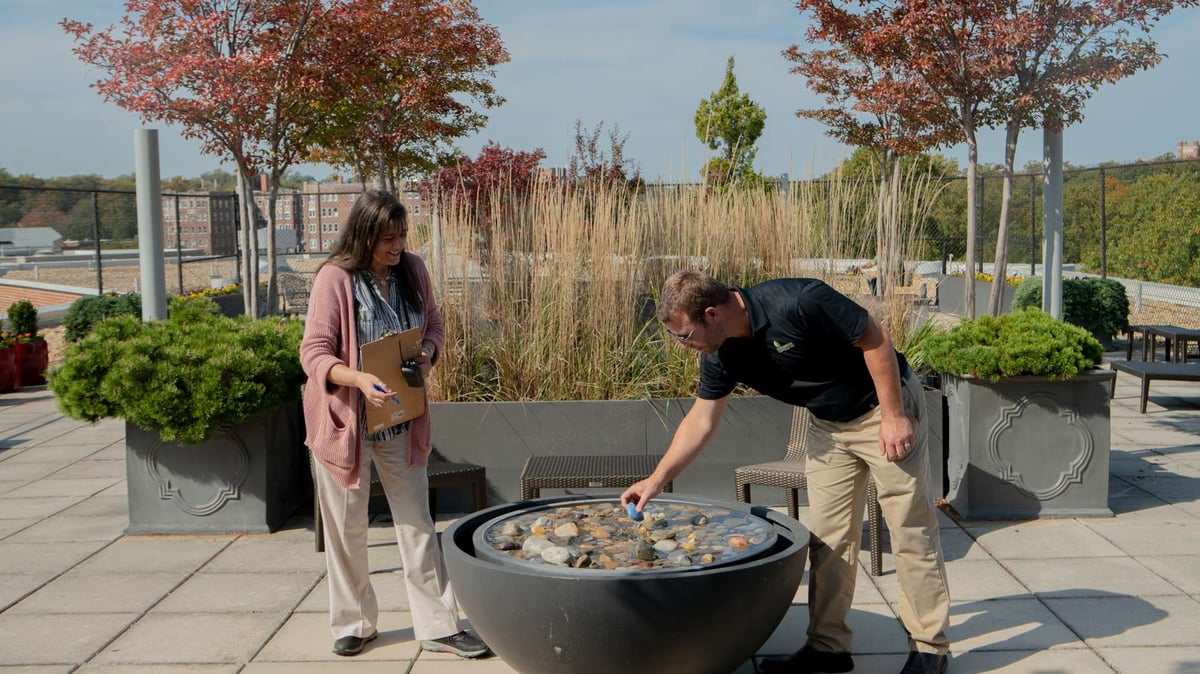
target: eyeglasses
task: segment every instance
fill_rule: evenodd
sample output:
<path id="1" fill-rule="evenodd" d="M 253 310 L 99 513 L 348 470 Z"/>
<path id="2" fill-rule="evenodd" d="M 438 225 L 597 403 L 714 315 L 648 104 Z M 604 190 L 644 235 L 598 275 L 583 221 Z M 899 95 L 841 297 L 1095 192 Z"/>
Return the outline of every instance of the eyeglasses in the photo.
<path id="1" fill-rule="evenodd" d="M 667 334 L 676 339 L 679 343 L 684 344 L 689 344 L 694 333 L 696 325 L 694 323 L 692 328 L 687 335 L 679 335 L 674 333 L 669 330 L 665 330 Z"/>

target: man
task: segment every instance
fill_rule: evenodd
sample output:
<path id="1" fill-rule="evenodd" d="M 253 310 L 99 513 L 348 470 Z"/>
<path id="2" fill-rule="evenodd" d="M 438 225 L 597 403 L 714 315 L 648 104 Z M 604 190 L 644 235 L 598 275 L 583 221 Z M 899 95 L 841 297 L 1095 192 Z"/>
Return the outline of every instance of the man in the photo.
<path id="1" fill-rule="evenodd" d="M 761 672 L 851 672 L 851 631 L 846 621 L 853 596 L 868 473 L 876 482 L 882 511 L 889 527 L 900 592 L 899 615 L 909 635 L 910 654 L 900 674 L 941 674 L 947 667 L 949 643 L 944 633 L 949 621 L 949 598 L 935 512 L 926 484 L 925 432 L 921 388 L 902 355 L 894 350 L 888 333 L 861 307 L 817 279 L 777 279 L 749 288 L 731 288 L 699 271 L 682 271 L 665 280 L 656 317 L 682 345 L 701 352 L 701 374 L 696 401 L 679 426 L 666 453 L 651 476 L 630 486 L 621 496 L 622 504 L 635 503 L 639 511 L 697 457 L 717 429 L 730 394 L 740 382 L 776 399 L 808 408 L 814 417 L 806 466 L 812 536 L 810 548 L 809 623 L 806 646 L 789 656 L 763 658 Z"/>

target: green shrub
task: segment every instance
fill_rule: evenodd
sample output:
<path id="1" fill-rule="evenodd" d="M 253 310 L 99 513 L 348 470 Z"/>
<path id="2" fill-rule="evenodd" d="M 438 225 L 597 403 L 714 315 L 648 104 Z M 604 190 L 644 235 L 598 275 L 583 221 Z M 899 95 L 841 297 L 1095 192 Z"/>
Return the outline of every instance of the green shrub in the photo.
<path id="1" fill-rule="evenodd" d="M 1089 278 L 1076 278 L 1063 280 L 1063 320 L 1083 328 L 1098 337 L 1108 339 L 1128 330 L 1129 303 L 1124 285 L 1111 279 Z M 1042 278 L 1030 277 L 1023 282 L 1014 295 L 1013 309 L 1040 308 L 1042 304 Z"/>
<path id="2" fill-rule="evenodd" d="M 87 337 L 66 347 L 61 364 L 50 371 L 47 382 L 63 412 L 73 418 L 94 421 L 107 417 L 120 418 L 158 434 L 165 440 L 188 444 L 201 443 L 217 427 L 237 423 L 299 397 L 304 377 L 297 355 L 304 323 L 278 319 L 228 318 L 199 306 L 213 302 L 203 298 L 171 303 L 169 320 L 143 323 L 138 316 L 121 315 L 101 321 Z"/>
<path id="3" fill-rule="evenodd" d="M 38 331 L 37 310 L 29 300 L 20 300 L 10 305 L 7 311 L 9 330 L 16 335 L 36 335 Z"/>
<path id="4" fill-rule="evenodd" d="M 69 342 L 76 342 L 89 334 L 97 323 L 107 318 L 123 315 L 141 316 L 141 298 L 137 293 L 125 294 L 108 293 L 104 295 L 81 297 L 73 302 L 64 315 L 63 322 L 65 330 L 64 337 Z"/>
<path id="5" fill-rule="evenodd" d="M 1096 366 L 1102 361 L 1103 353 L 1100 343 L 1085 330 L 1058 320 L 1036 309 L 1024 309 L 997 317 L 982 316 L 976 321 L 965 320 L 952 330 L 929 337 L 922 348 L 926 361 L 936 372 L 960 376 L 968 375 L 993 381 L 1003 377 L 1034 375 L 1055 378 L 1069 378 Z"/>

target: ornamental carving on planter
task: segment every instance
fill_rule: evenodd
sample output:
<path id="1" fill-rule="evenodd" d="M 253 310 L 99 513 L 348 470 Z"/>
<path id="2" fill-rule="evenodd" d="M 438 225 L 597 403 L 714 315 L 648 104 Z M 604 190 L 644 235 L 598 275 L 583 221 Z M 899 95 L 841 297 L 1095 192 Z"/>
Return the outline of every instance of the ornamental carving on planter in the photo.
<path id="1" fill-rule="evenodd" d="M 1094 445 L 1092 436 L 1075 411 L 1064 401 L 1049 393 L 1031 393 L 1023 396 L 1013 404 L 1000 409 L 998 418 L 988 435 L 987 449 L 990 457 L 998 469 L 998 476 L 1039 501 L 1046 501 L 1061 495 L 1073 484 L 1082 484 L 1084 472 L 1093 459 Z M 1046 467 L 1044 461 L 1023 470 L 1010 459 L 1020 459 L 1019 453 L 1011 457 L 1002 452 L 1003 437 L 1033 405 L 1057 410 L 1057 415 L 1067 423 L 1065 427 L 1074 430 L 1071 439 L 1077 439 L 1075 455 L 1058 475 L 1053 483 L 1046 486 L 1032 485 L 1025 475 L 1036 475 Z"/>
<path id="2" fill-rule="evenodd" d="M 172 464 L 172 453 L 194 454 L 195 449 L 165 442 L 156 438 L 151 444 L 143 462 L 152 479 L 158 486 L 159 499 L 173 502 L 180 510 L 194 516 L 205 517 L 217 512 L 231 500 L 239 499 L 250 467 L 250 456 L 247 448 L 234 426 L 225 426 L 204 447 L 205 461 L 210 467 L 212 476 L 216 478 L 210 492 L 200 493 L 200 489 L 189 490 L 189 494 L 184 493 L 179 482 L 168 472 L 160 470 L 160 466 Z M 185 456 L 178 459 L 190 459 Z"/>

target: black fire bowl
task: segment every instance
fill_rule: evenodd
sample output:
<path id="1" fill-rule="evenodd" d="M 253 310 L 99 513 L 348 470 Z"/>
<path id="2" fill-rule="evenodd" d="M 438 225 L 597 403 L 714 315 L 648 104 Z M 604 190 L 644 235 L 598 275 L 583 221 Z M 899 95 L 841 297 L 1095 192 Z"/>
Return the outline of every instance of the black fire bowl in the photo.
<path id="1" fill-rule="evenodd" d="M 580 502 L 580 496 L 552 497 L 499 505 L 465 516 L 447 528 L 443 535 L 444 557 L 458 599 L 474 629 L 507 664 L 522 674 L 595 674 L 599 672 L 645 671 L 660 674 L 728 674 L 754 655 L 780 623 L 799 586 L 807 556 L 809 532 L 802 524 L 770 509 L 706 497 L 664 493 L 660 499 L 749 512 L 773 524 L 778 535 L 774 547 L 754 557 L 724 566 L 652 573 L 608 572 L 501 564 L 474 556 L 473 532 L 483 524 L 502 515 L 569 501 Z M 601 501 L 619 498 L 614 494 L 586 497 Z"/>

